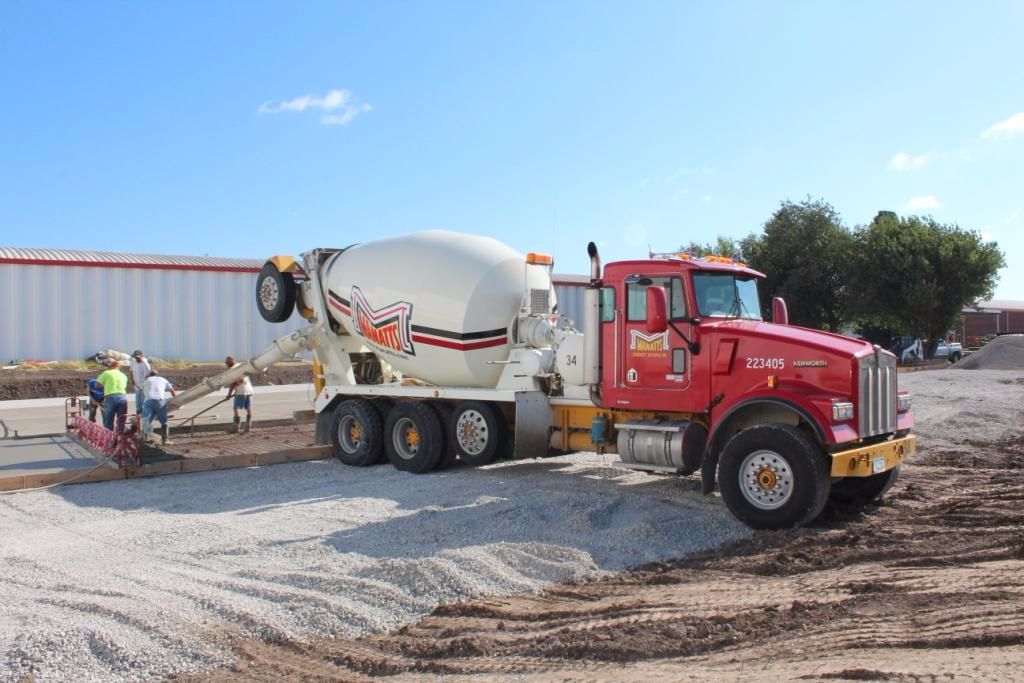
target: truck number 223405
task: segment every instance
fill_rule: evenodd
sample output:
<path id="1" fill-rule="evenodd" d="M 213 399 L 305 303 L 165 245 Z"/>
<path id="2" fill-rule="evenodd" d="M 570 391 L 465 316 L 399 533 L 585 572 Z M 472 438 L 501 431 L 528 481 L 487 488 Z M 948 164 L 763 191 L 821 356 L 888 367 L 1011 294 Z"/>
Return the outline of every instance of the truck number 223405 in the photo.
<path id="1" fill-rule="evenodd" d="M 783 369 L 785 366 L 785 360 L 782 358 L 748 357 L 746 360 L 746 368 L 751 369 Z"/>

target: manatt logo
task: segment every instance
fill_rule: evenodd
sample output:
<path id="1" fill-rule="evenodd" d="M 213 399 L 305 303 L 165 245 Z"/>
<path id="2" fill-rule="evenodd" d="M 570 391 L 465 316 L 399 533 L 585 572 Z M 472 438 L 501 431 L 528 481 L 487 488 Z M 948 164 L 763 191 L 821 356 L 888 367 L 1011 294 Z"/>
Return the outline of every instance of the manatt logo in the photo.
<path id="1" fill-rule="evenodd" d="M 407 302 L 398 302 L 390 304 L 378 310 L 372 308 L 361 291 L 357 286 L 353 286 L 351 301 L 352 309 L 351 316 L 360 335 L 377 347 L 411 355 L 416 355 L 411 337 L 412 304 Z"/>
<path id="2" fill-rule="evenodd" d="M 634 329 L 630 331 L 630 349 L 636 352 L 643 353 L 661 353 L 668 351 L 668 336 L 667 332 L 650 335 L 642 333 L 638 330 Z"/>

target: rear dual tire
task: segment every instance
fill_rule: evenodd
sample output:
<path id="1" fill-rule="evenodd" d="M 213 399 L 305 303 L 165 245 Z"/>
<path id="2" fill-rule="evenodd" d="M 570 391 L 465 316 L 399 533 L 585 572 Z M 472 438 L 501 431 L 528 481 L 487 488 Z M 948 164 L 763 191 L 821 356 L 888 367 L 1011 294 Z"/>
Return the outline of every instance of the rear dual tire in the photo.
<path id="1" fill-rule="evenodd" d="M 507 441 L 507 430 L 503 414 L 493 403 L 478 401 L 465 401 L 458 404 L 452 412 L 448 425 L 448 432 L 455 452 L 460 460 L 470 466 L 477 467 L 488 465 L 495 461 L 502 453 L 502 444 Z"/>
<path id="2" fill-rule="evenodd" d="M 384 456 L 399 470 L 420 474 L 452 466 L 459 460 L 472 467 L 488 466 L 507 451 L 508 431 L 502 411 L 493 402 L 465 401 L 453 407 L 441 401 L 402 401 L 395 403 L 382 400 L 369 401 L 361 398 L 343 401 L 335 409 L 330 428 L 331 441 L 336 457 L 345 464 L 353 466 L 367 466 L 377 464 Z"/>
<path id="3" fill-rule="evenodd" d="M 330 432 L 335 457 L 346 465 L 361 467 L 374 465 L 381 461 L 383 453 L 383 433 L 381 416 L 371 402 L 364 399 L 352 399 L 341 402 L 335 409 Z"/>
<path id="4" fill-rule="evenodd" d="M 396 469 L 414 473 L 425 473 L 436 469 L 441 461 L 445 445 L 444 430 L 436 412 L 427 404 L 414 401 L 397 403 L 389 412 L 384 426 L 385 442 L 385 451 L 389 460 Z"/>

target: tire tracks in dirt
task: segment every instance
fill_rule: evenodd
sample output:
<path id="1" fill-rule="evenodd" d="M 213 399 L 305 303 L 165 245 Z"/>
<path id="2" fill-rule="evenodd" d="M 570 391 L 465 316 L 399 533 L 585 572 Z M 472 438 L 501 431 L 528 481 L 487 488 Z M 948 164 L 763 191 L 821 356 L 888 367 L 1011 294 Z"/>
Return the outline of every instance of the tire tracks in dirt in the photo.
<path id="1" fill-rule="evenodd" d="M 1014 434 L 990 443 L 973 443 L 961 450 L 927 452 L 914 462 L 885 502 L 864 508 L 832 506 L 813 528 L 761 533 L 721 549 L 636 569 L 596 581 L 560 586 L 539 595 L 482 600 L 439 607 L 430 616 L 397 631 L 358 639 L 320 639 L 304 643 L 248 641 L 239 646 L 234 666 L 179 680 L 359 680 L 387 675 L 402 680 L 445 678 L 720 680 L 778 679 L 783 680 L 935 680 L 936 672 L 982 680 L 1007 680 L 1024 661 L 1024 523 L 1023 434 Z"/>

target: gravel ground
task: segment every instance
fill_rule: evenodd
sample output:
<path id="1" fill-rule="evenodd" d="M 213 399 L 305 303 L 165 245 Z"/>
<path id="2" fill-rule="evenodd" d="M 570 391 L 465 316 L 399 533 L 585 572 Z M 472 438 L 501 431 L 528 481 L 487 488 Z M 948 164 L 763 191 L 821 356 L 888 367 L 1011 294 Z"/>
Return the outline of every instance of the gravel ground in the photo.
<path id="1" fill-rule="evenodd" d="M 233 659 L 232 643 L 250 636 L 272 644 L 384 632 L 412 622 L 438 605 L 478 597 L 536 592 L 553 582 L 600 576 L 655 560 L 668 559 L 750 535 L 714 497 L 699 496 L 697 479 L 653 477 L 609 467 L 612 457 L 581 455 L 413 476 L 383 466 L 367 469 L 346 468 L 329 461 L 59 488 L 49 492 L 0 496 L 0 680 L 16 680 L 27 674 L 38 680 L 143 680 L 224 665 Z M 1024 423 L 1021 395 L 1024 372 L 944 369 L 900 375 L 901 387 L 912 390 L 924 457 L 936 451 L 965 452 L 965 435 L 980 442 L 1005 438 L 1007 427 Z"/>
<path id="2" fill-rule="evenodd" d="M 538 591 L 553 582 L 589 577 L 718 545 L 748 534 L 714 497 L 701 497 L 697 479 L 653 477 L 608 466 L 613 458 L 588 454 L 418 476 L 401 473 L 386 465 L 367 469 L 349 468 L 327 461 L 58 488 L 53 491 L 0 496 L 0 680 L 14 680 L 29 674 L 37 680 L 144 680 L 224 664 L 232 658 L 230 643 L 245 637 L 300 640 L 316 636 L 352 636 L 392 629 L 415 620 L 440 604 L 483 596 Z"/>
<path id="3" fill-rule="evenodd" d="M 908 389 L 913 396 L 913 410 L 920 449 L 939 450 L 962 450 L 966 435 L 968 443 L 992 441 L 1005 437 L 1008 429 L 1019 428 L 1024 424 L 1024 406 L 1021 402 L 1021 392 L 1024 385 L 1024 366 L 1017 370 L 963 370 L 952 366 L 945 369 L 901 374 L 898 379 L 900 389 Z"/>

